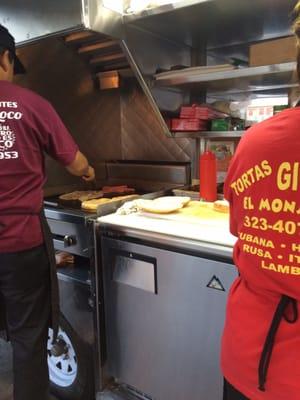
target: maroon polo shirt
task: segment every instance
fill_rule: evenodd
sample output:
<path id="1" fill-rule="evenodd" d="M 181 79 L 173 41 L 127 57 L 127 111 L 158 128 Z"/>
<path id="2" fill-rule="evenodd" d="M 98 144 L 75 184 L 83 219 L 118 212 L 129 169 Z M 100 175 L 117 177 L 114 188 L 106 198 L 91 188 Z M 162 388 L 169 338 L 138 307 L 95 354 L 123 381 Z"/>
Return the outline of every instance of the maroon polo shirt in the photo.
<path id="1" fill-rule="evenodd" d="M 42 234 L 38 214 L 42 207 L 43 201 L 43 186 L 45 182 L 45 173 L 44 152 L 65 166 L 69 165 L 75 158 L 78 148 L 70 134 L 53 108 L 47 101 L 31 91 L 5 81 L 0 81 L 0 253 L 13 252 L 29 249 L 39 245 L 43 242 Z"/>

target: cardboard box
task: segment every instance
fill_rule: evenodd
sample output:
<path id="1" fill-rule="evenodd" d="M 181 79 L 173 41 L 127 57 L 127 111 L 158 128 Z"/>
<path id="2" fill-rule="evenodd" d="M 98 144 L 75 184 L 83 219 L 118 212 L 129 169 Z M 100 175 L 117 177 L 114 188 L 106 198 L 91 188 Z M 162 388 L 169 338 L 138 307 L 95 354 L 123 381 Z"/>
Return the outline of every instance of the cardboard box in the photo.
<path id="1" fill-rule="evenodd" d="M 274 40 L 270 40 L 255 44 L 250 46 L 249 62 L 249 66 L 253 67 L 274 64 L 296 61 L 297 52 L 296 47 L 296 40 L 294 36 L 290 36 L 288 37 L 282 38 Z"/>

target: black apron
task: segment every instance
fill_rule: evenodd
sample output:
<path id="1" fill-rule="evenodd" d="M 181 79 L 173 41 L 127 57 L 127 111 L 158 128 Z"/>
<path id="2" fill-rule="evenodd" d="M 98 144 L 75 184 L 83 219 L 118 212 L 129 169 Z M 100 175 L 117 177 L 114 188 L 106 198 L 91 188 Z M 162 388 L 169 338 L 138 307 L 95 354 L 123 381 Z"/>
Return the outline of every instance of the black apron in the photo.
<path id="1" fill-rule="evenodd" d="M 53 342 L 56 340 L 58 332 L 60 308 L 59 307 L 59 291 L 57 274 L 57 270 L 55 256 L 55 251 L 53 243 L 52 235 L 47 221 L 43 209 L 42 209 L 39 215 L 40 219 L 43 237 L 47 255 L 48 255 L 50 267 L 51 297 L 51 318 L 49 326 L 53 329 Z"/>
<path id="2" fill-rule="evenodd" d="M 57 274 L 56 267 L 55 252 L 53 244 L 52 235 L 44 213 L 43 209 L 38 213 L 21 213 L 16 212 L 1 214 L 2 215 L 38 215 L 40 220 L 42 233 L 44 241 L 45 249 L 48 256 L 50 267 L 51 303 L 51 313 L 50 318 L 49 325 L 53 330 L 53 342 L 56 340 L 58 332 L 59 320 L 59 294 Z M 7 328 L 4 324 L 5 319 L 5 308 L 0 297 L 0 331 Z M 1 232 L 1 225 L 0 230 Z"/>

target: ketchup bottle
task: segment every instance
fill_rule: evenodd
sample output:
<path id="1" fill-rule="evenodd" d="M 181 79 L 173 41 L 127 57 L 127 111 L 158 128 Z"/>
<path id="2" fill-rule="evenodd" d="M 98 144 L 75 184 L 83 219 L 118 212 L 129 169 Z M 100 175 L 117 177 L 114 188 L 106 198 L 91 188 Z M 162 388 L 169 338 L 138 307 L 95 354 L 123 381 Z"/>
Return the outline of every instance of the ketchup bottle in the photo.
<path id="1" fill-rule="evenodd" d="M 200 157 L 200 198 L 206 201 L 213 202 L 217 200 L 217 185 L 216 162 L 216 157 L 214 153 L 208 150 L 206 150 Z"/>

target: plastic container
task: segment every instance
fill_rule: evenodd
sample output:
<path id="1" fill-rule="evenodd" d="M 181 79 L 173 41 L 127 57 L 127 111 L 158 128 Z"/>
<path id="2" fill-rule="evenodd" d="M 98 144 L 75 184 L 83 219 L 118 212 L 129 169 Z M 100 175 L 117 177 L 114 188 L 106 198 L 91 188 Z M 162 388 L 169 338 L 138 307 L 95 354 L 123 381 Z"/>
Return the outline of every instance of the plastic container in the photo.
<path id="1" fill-rule="evenodd" d="M 231 119 L 215 119 L 211 121 L 211 130 L 214 131 L 229 131 L 231 127 L 230 120 Z"/>
<path id="2" fill-rule="evenodd" d="M 200 166 L 200 175 L 199 173 L 200 181 L 200 197 L 201 199 L 209 202 L 213 202 L 217 200 L 217 180 L 216 161 L 216 157 L 214 153 L 210 151 L 206 150 L 200 157 L 199 168 Z"/>

